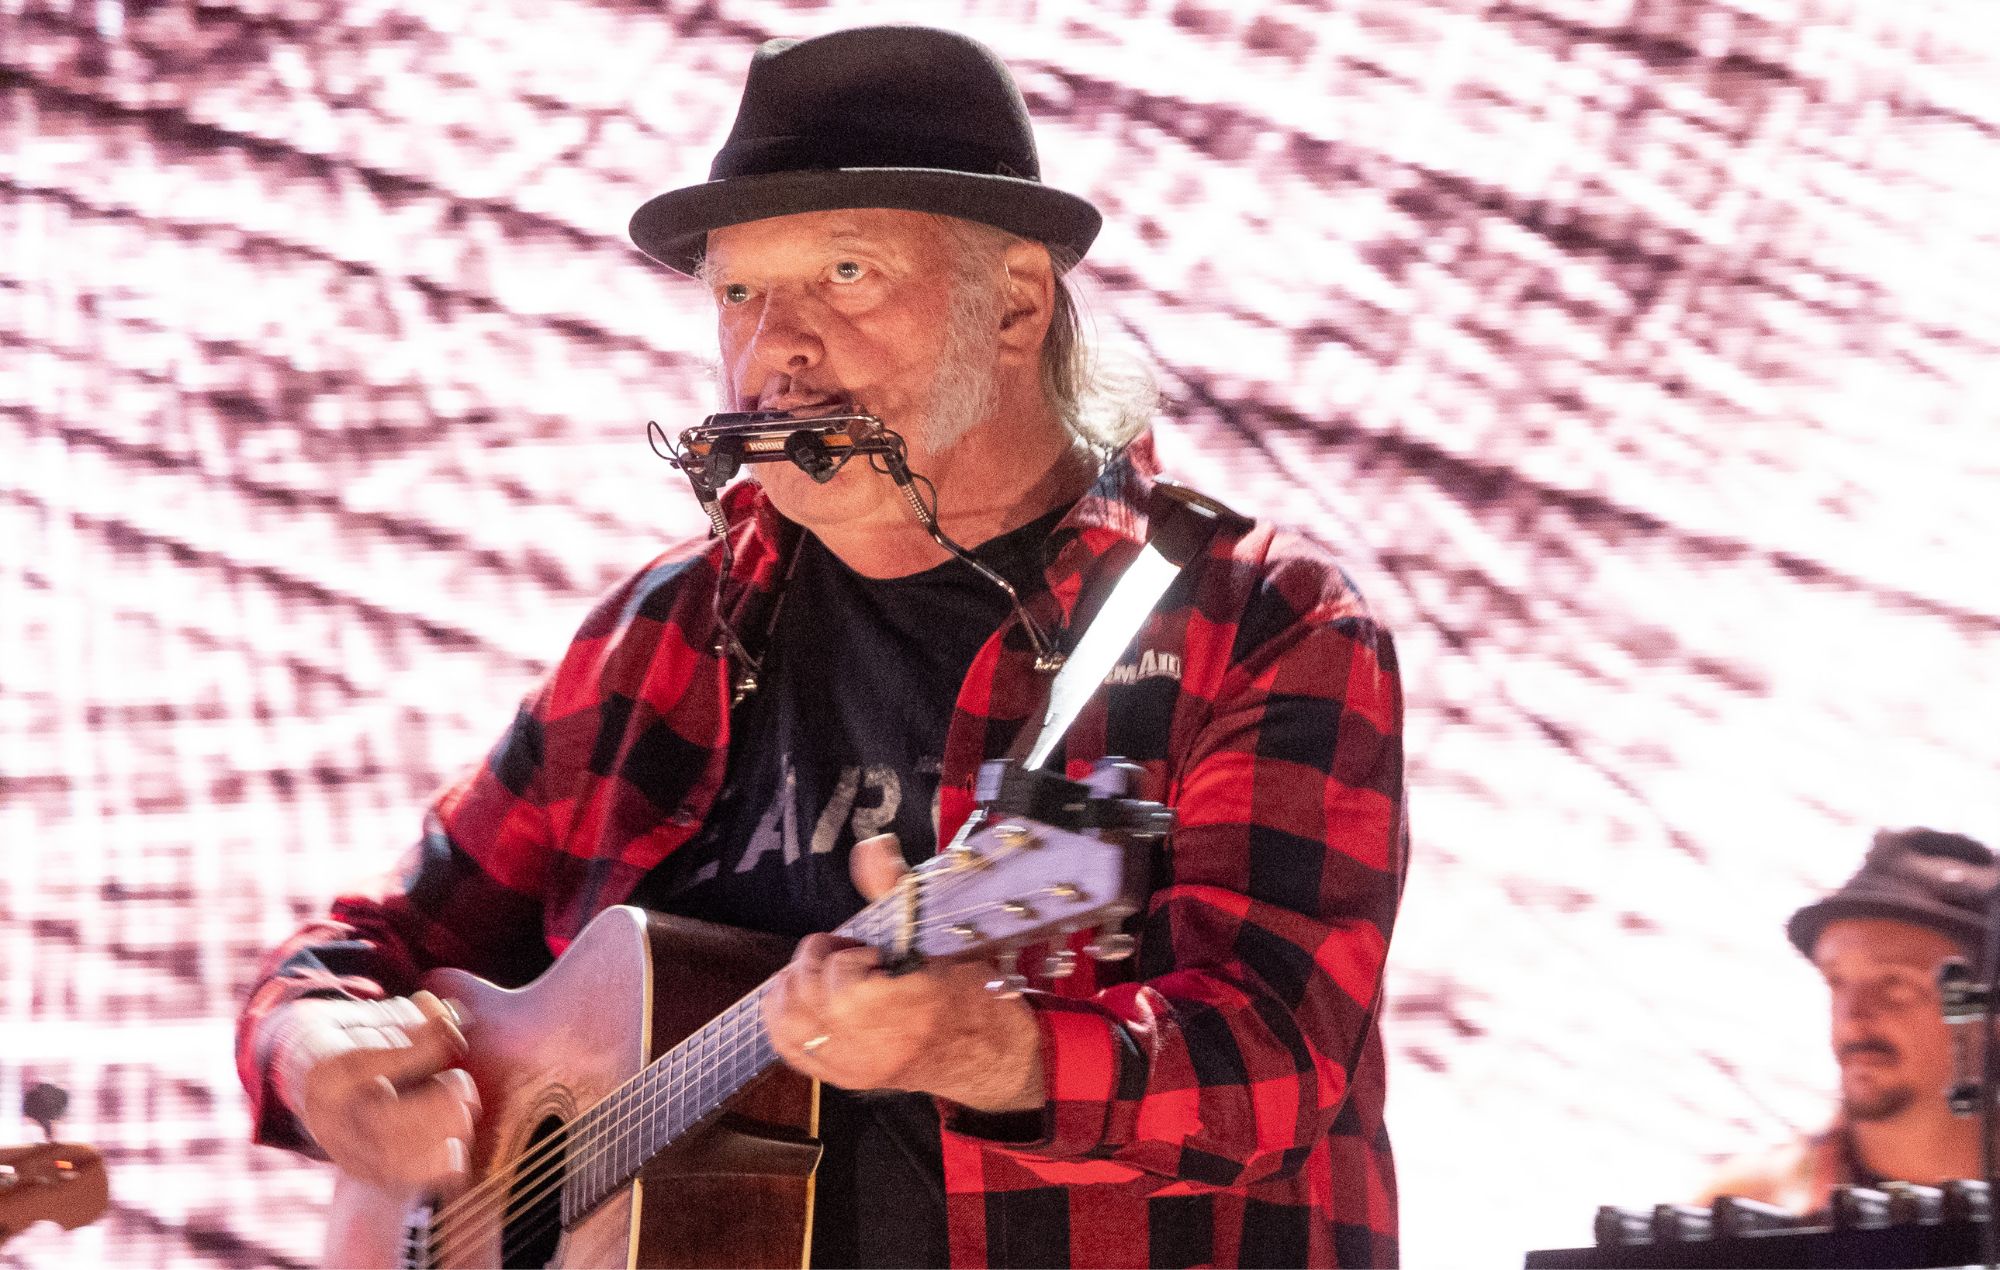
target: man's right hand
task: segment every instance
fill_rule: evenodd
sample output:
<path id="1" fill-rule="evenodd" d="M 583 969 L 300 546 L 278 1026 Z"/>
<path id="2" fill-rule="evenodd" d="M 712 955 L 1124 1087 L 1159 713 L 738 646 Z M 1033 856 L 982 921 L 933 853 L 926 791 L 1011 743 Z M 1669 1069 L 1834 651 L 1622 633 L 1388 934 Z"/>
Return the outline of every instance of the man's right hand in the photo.
<path id="1" fill-rule="evenodd" d="M 389 1187 L 452 1191 L 466 1176 L 479 1100 L 471 1075 L 455 1064 L 466 1054 L 466 1043 L 451 1009 L 427 991 L 411 997 L 377 1001 L 305 999 L 290 1003 L 272 1016 L 271 1074 L 275 1091 L 334 1164 L 357 1179 Z"/>

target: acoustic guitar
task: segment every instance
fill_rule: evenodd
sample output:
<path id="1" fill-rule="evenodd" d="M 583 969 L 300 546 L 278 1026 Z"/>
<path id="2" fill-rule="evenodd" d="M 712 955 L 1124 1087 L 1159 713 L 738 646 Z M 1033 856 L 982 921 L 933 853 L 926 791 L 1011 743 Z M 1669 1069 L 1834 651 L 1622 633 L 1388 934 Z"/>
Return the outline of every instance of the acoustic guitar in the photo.
<path id="1" fill-rule="evenodd" d="M 598 915 L 546 973 L 523 989 L 505 990 L 458 970 L 431 973 L 423 986 L 458 1005 L 469 1021 L 467 1067 L 482 1097 L 467 1190 L 448 1199 L 387 1189 L 341 1175 L 333 1202 L 326 1264 L 341 1267 L 522 1266 L 802 1266 L 810 1248 L 811 1175 L 818 1160 L 815 1085 L 779 1064 L 761 1025 L 760 999 L 791 950 L 787 941 L 621 906 Z M 992 956 L 1130 916 L 1145 892 L 1149 846 L 1164 836 L 1172 814 L 1157 804 L 1124 797 L 1125 774 L 1106 768 L 1086 785 L 997 763 L 981 774 L 982 811 L 949 849 L 907 873 L 897 889 L 862 911 L 838 932 L 878 947 L 892 968 L 934 957 Z M 1131 952 L 1130 936 L 1105 932 L 1085 951 L 1108 959 Z M 996 971 L 995 991 L 1019 991 L 1020 977 Z"/>

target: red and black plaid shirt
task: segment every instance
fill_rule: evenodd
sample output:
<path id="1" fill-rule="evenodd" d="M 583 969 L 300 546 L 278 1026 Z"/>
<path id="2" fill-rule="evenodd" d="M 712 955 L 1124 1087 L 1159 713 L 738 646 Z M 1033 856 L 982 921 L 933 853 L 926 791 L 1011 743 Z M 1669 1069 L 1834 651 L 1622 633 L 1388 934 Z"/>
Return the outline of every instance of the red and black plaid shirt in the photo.
<path id="1" fill-rule="evenodd" d="M 1171 803 L 1178 818 L 1137 931 L 1137 957 L 1035 986 L 1048 1086 L 1043 1138 L 1030 1142 L 982 1137 L 980 1119 L 945 1108 L 943 1154 L 952 1262 L 965 1265 L 1384 1265 L 1396 1261 L 1396 1212 L 1378 1021 L 1384 961 L 1406 864 L 1400 689 L 1392 645 L 1336 566 L 1304 539 L 1260 526 L 1224 532 L 1183 572 L 1063 745 L 1070 776 L 1115 753 L 1143 766 L 1142 795 Z M 440 794 L 399 887 L 380 897 L 346 896 L 277 951 L 243 1014 L 237 1055 L 262 1142 L 309 1148 L 265 1083 L 258 1022 L 287 999 L 335 989 L 365 996 L 408 993 L 424 970 L 450 964 L 510 984 L 535 976 L 601 909 L 622 902 L 646 873 L 695 834 L 723 784 L 731 683 L 710 608 L 720 551 L 664 556 L 601 601 L 487 760 Z M 1155 472 L 1149 441 L 1124 450 L 1051 536 L 1047 591 L 1028 600 L 1037 617 L 1074 640 L 1146 538 Z M 978 764 L 1006 754 L 1024 725 L 1039 719 L 1048 684 L 1014 618 L 977 653 L 953 711 L 943 763 L 939 842 L 968 817 Z M 746 482 L 728 492 L 736 563 L 731 614 L 739 632 L 762 632 L 797 531 Z"/>

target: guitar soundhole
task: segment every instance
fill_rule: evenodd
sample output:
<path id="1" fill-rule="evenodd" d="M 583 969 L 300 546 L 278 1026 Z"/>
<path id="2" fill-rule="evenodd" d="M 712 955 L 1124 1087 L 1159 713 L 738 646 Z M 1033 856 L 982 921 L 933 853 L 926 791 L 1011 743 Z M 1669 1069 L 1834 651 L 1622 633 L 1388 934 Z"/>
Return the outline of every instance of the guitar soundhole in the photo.
<path id="1" fill-rule="evenodd" d="M 517 1171 L 510 1184 L 507 1208 L 508 1217 L 503 1231 L 501 1266 L 509 1270 L 537 1270 L 553 1263 L 562 1231 L 562 1181 L 566 1173 L 566 1127 L 553 1115 L 537 1125 L 516 1164 Z"/>

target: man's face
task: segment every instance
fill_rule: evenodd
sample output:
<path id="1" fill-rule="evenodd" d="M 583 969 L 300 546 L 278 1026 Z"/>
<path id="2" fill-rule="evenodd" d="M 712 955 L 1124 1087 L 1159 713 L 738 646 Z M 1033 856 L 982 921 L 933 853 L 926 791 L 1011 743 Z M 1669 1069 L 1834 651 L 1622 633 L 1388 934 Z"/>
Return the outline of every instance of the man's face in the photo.
<path id="1" fill-rule="evenodd" d="M 937 449 L 991 412 L 994 348 L 990 337 L 981 343 L 983 324 L 953 303 L 959 287 L 950 237 L 932 218 L 911 212 L 864 209 L 786 215 L 719 229 L 709 234 L 705 274 L 717 307 L 723 393 L 728 409 L 793 411 L 804 417 L 850 406 L 878 416 L 908 442 L 912 466 L 922 472 Z M 890 484 L 852 464 L 823 488 L 787 464 L 770 464 L 755 471 L 782 511 L 809 524 L 860 514 L 884 497 L 896 497 Z"/>
<path id="2" fill-rule="evenodd" d="M 1842 1106 L 1852 1121 L 1886 1120 L 1922 1102 L 1941 1102 L 1952 1075 L 1951 1034 L 1942 1019 L 1935 972 L 1945 959 L 1964 954 L 1950 938 L 1930 929 L 1886 919 L 1844 919 L 1827 924 L 1814 946 L 1813 959 L 1831 993 L 1831 1040 L 1840 1071 Z"/>

